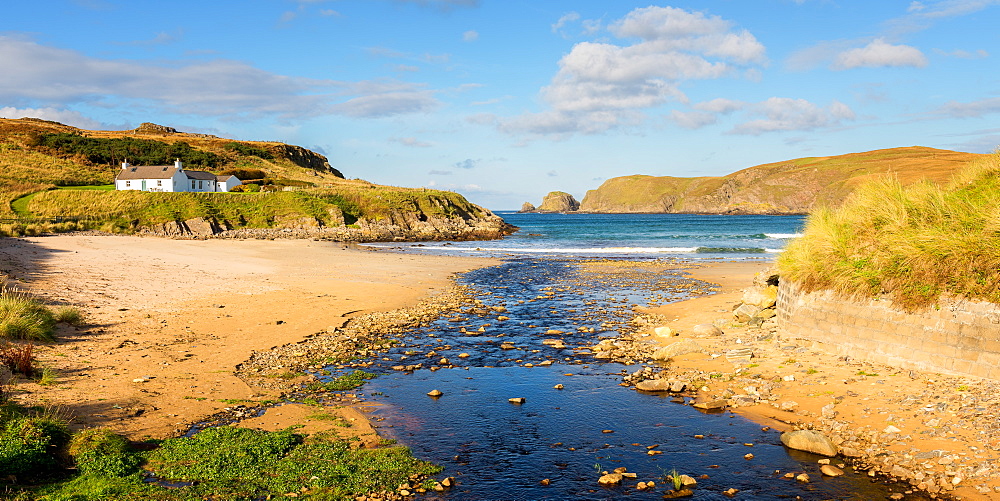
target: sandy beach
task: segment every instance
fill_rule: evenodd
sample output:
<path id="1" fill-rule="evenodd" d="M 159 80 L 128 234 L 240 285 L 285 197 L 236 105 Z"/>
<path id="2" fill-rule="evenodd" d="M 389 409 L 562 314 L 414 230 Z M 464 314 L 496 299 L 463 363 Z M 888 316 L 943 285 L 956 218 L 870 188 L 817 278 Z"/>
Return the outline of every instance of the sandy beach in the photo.
<path id="1" fill-rule="evenodd" d="M 77 427 L 106 426 L 137 440 L 175 435 L 200 419 L 235 404 L 274 399 L 277 393 L 250 387 L 234 375 L 234 368 L 256 352 L 299 341 L 318 332 L 340 327 L 353 316 L 402 308 L 450 287 L 452 274 L 492 264 L 493 260 L 395 254 L 307 240 L 177 240 L 123 236 L 60 235 L 35 238 L 0 240 L 0 262 L 10 287 L 29 292 L 50 304 L 76 306 L 85 313 L 88 325 L 79 330 L 62 326 L 57 343 L 36 346 L 37 364 L 57 371 L 57 384 L 45 386 L 21 380 L 13 390 L 18 401 L 55 407 L 70 415 Z M 303 417 L 316 411 L 281 405 L 255 423 L 266 429 L 277 429 L 303 422 Z M 367 433 L 363 418 L 347 406 L 337 410 L 359 425 L 340 429 L 352 433 Z"/>
<path id="2" fill-rule="evenodd" d="M 338 328 L 355 316 L 407 307 L 451 287 L 453 274 L 498 263 L 494 260 L 394 253 L 305 240 L 179 240 L 118 236 L 63 235 L 0 241 L 0 262 L 9 286 L 32 293 L 50 304 L 76 306 L 85 313 L 89 324 L 79 330 L 63 326 L 58 342 L 37 347 L 38 364 L 57 371 L 57 384 L 45 386 L 21 380 L 14 388 L 14 398 L 23 403 L 49 405 L 71 416 L 76 427 L 106 426 L 137 440 L 178 435 L 194 423 L 225 408 L 274 399 L 281 392 L 248 385 L 234 374 L 235 368 L 256 353 Z M 727 324 L 723 337 L 692 337 L 692 326 L 728 318 L 756 273 L 770 266 L 766 261 L 697 264 L 685 269 L 695 278 L 720 285 L 719 293 L 665 305 L 639 309 L 639 313 L 658 315 L 683 338 L 690 336 L 704 346 L 707 353 L 678 356 L 668 366 L 672 378 L 714 373 L 725 375 L 697 393 L 701 400 L 744 394 L 748 385 L 769 384 L 769 401 L 734 409 L 740 414 L 779 431 L 798 426 L 821 426 L 827 418 L 822 409 L 834 403 L 837 421 L 878 435 L 891 424 L 903 430 L 879 447 L 920 466 L 924 475 L 997 459 L 994 446 L 956 411 L 930 416 L 920 408 L 937 402 L 920 399 L 902 402 L 904 396 L 940 393 L 952 402 L 956 386 L 971 396 L 984 389 L 979 382 L 951 376 L 906 371 L 829 356 L 793 339 L 780 339 L 770 324 L 758 329 Z M 271 408 L 264 415 L 244 420 L 241 425 L 271 430 L 302 424 L 306 433 L 329 428 L 372 444 L 378 437 L 362 411 L 350 405 L 326 406 L 285 405 Z M 752 346 L 755 358 L 750 366 L 733 364 L 720 355 L 734 348 Z M 972 487 L 971 481 L 937 489 L 969 499 L 991 499 Z M 931 431 L 947 424 L 954 430 L 945 437 Z M 334 414 L 335 420 L 316 418 L 317 413 Z M 981 489 L 998 483 L 975 480 Z M 921 464 L 921 453 L 938 452 Z"/>

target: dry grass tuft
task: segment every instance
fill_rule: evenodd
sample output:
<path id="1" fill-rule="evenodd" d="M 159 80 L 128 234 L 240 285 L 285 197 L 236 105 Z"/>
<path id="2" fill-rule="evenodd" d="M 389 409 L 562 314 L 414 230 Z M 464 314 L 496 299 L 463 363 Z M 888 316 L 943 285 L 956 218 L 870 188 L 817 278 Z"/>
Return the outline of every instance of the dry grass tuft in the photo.
<path id="1" fill-rule="evenodd" d="M 803 237 L 791 243 L 779 258 L 779 266 L 784 276 L 801 283 L 807 290 L 830 289 L 851 297 L 872 297 L 886 294 L 898 305 L 910 310 L 931 305 L 946 293 L 1000 304 L 1000 156 L 999 152 L 975 162 L 959 173 L 943 188 L 925 181 L 904 186 L 894 178 L 885 177 L 862 185 L 837 210 L 817 209 L 808 218 Z"/>

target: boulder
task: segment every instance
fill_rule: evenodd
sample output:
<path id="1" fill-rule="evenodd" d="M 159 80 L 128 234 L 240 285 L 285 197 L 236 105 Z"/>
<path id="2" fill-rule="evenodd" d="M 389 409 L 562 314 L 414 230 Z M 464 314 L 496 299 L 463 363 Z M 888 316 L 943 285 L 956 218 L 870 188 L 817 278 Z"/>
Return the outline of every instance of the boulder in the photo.
<path id="1" fill-rule="evenodd" d="M 722 336 L 724 333 L 720 328 L 712 324 L 700 324 L 693 326 L 692 333 L 697 336 L 708 336 L 713 337 Z"/>
<path id="2" fill-rule="evenodd" d="M 838 448 L 827 436 L 820 432 L 815 430 L 797 430 L 783 433 L 780 438 L 781 442 L 787 447 L 792 449 L 804 451 L 830 457 L 836 456 L 838 452 Z"/>
<path id="3" fill-rule="evenodd" d="M 718 399 L 709 401 L 696 403 L 692 405 L 693 407 L 704 410 L 714 410 L 723 409 L 728 406 L 728 401 L 725 399 Z"/>
<path id="4" fill-rule="evenodd" d="M 600 477 L 598 481 L 599 485 L 604 486 L 615 486 L 621 483 L 623 477 L 621 473 L 609 473 L 611 474 L 606 474 Z"/>
<path id="5" fill-rule="evenodd" d="M 637 390 L 653 392 L 662 392 L 671 391 L 671 382 L 664 379 L 651 379 L 649 380 L 640 381 L 636 386 Z"/>
<path id="6" fill-rule="evenodd" d="M 762 309 L 757 306 L 744 303 L 739 306 L 733 313 L 736 320 L 740 322 L 748 322 L 752 318 L 756 316 Z"/>
<path id="7" fill-rule="evenodd" d="M 671 327 L 667 326 L 662 326 L 654 328 L 654 332 L 657 336 L 666 337 L 671 337 L 676 335 L 676 333 Z"/>
<path id="8" fill-rule="evenodd" d="M 826 476 L 835 477 L 844 475 L 844 471 L 836 466 L 826 464 L 828 465 L 822 465 L 820 468 L 821 473 Z"/>
<path id="9" fill-rule="evenodd" d="M 778 289 L 776 286 L 769 286 L 765 288 L 750 288 L 744 291 L 742 299 L 742 303 L 753 305 L 759 308 L 764 309 L 772 307 L 776 304 Z"/>
<path id="10" fill-rule="evenodd" d="M 700 344 L 693 340 L 685 339 L 670 344 L 657 350 L 652 354 L 651 359 L 663 361 L 676 356 L 692 353 L 704 353 L 705 349 Z"/>

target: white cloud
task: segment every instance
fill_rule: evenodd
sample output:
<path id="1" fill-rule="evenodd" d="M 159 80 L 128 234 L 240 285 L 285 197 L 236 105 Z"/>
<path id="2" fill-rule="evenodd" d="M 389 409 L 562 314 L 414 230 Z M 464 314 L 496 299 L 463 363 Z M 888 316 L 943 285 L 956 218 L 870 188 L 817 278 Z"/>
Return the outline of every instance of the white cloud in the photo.
<path id="1" fill-rule="evenodd" d="M 7 36 L 0 36 L 0 67 L 18 70 L 0 72 L 0 101 L 23 107 L 60 108 L 79 103 L 140 107 L 149 106 L 162 112 L 227 117 L 270 115 L 297 117 L 336 113 L 362 117 L 379 117 L 430 110 L 438 104 L 433 92 L 415 84 L 385 81 L 347 82 L 312 79 L 275 74 L 233 60 L 147 62 L 93 58 L 72 50 L 51 47 Z"/>
<path id="2" fill-rule="evenodd" d="M 694 109 L 715 113 L 726 114 L 744 108 L 746 104 L 740 101 L 737 101 L 724 98 L 717 98 L 712 100 L 698 103 L 692 106 Z"/>
<path id="3" fill-rule="evenodd" d="M 698 129 L 713 124 L 717 122 L 717 114 L 703 111 L 696 111 L 684 112 L 677 110 L 673 110 L 670 115 L 669 118 L 679 126 L 688 129 Z"/>
<path id="4" fill-rule="evenodd" d="M 479 37 L 479 33 L 473 30 L 469 30 L 464 32 L 462 37 L 463 41 L 468 42 L 476 41 Z"/>
<path id="5" fill-rule="evenodd" d="M 687 102 L 687 97 L 677 88 L 680 82 L 699 79 L 714 79 L 734 74 L 738 66 L 766 63 L 764 46 L 745 30 L 735 31 L 731 22 L 718 17 L 671 7 L 647 7 L 634 10 L 621 19 L 610 23 L 608 30 L 611 34 L 630 43 L 580 42 L 559 61 L 559 69 L 549 85 L 540 91 L 549 110 L 507 119 L 494 119 L 500 129 L 506 132 L 561 136 L 575 132 L 592 134 L 639 123 L 644 119 L 641 110 L 657 107 L 670 101 Z M 558 32 L 568 23 L 580 19 L 576 13 L 568 13 L 552 26 Z"/>
<path id="6" fill-rule="evenodd" d="M 78 112 L 69 110 L 48 107 L 44 108 L 18 108 L 7 106 L 9 107 L 0 107 L 0 118 L 35 118 L 59 122 L 64 124 L 86 129 L 95 130 L 102 129 L 105 127 L 100 122 L 90 119 Z"/>
<path id="7" fill-rule="evenodd" d="M 580 14 L 576 12 L 569 12 L 558 19 L 557 22 L 550 26 L 553 33 L 557 33 L 565 37 L 567 36 L 563 31 L 567 24 L 577 21 L 581 18 Z"/>
<path id="8" fill-rule="evenodd" d="M 828 107 L 824 108 L 803 99 L 772 97 L 765 101 L 751 106 L 748 111 L 752 114 L 765 117 L 739 124 L 729 132 L 735 134 L 758 135 L 765 133 L 779 131 L 811 130 L 839 125 L 842 121 L 855 119 L 855 114 L 851 108 L 838 101 L 833 101 Z"/>
<path id="9" fill-rule="evenodd" d="M 448 175 L 452 175 L 453 173 L 452 171 L 438 170 L 432 170 L 428 172 L 428 175 L 438 175 L 443 176 Z"/>
<path id="10" fill-rule="evenodd" d="M 935 114 L 948 116 L 958 118 L 979 118 L 985 115 L 991 114 L 1000 113 L 1000 97 L 967 102 L 963 102 L 951 101 L 940 107 L 935 112 Z"/>
<path id="11" fill-rule="evenodd" d="M 745 107 L 746 103 L 741 102 L 724 98 L 717 98 L 712 100 L 698 103 L 692 105 L 693 111 L 685 111 L 673 110 L 668 118 L 682 128 L 691 129 L 698 129 L 716 123 L 719 115 L 724 115 L 732 113 Z"/>
<path id="12" fill-rule="evenodd" d="M 923 67 L 928 64 L 927 59 L 921 51 L 911 46 L 905 45 L 892 45 L 880 38 L 873 41 L 864 47 L 847 50 L 837 55 L 831 67 L 836 70 L 843 70 L 864 67 L 874 68 L 879 67 Z"/>
<path id="13" fill-rule="evenodd" d="M 481 160 L 479 159 L 473 160 L 475 159 L 466 159 L 456 163 L 452 165 L 457 168 L 466 169 L 472 169 L 476 167 Z"/>

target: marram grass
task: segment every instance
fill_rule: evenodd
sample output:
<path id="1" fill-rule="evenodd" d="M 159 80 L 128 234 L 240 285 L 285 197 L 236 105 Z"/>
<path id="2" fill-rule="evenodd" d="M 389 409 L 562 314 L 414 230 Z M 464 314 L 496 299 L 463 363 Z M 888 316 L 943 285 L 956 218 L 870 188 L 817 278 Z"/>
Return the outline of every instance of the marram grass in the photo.
<path id="1" fill-rule="evenodd" d="M 903 308 L 911 310 L 932 305 L 944 294 L 1000 303 L 1000 151 L 973 163 L 954 176 L 950 183 L 942 187 L 926 182 L 904 186 L 892 178 L 884 178 L 862 185 L 837 209 L 817 209 L 809 215 L 802 237 L 790 243 L 778 260 L 782 276 L 800 283 L 807 290 L 829 289 L 856 298 L 886 295 Z"/>

